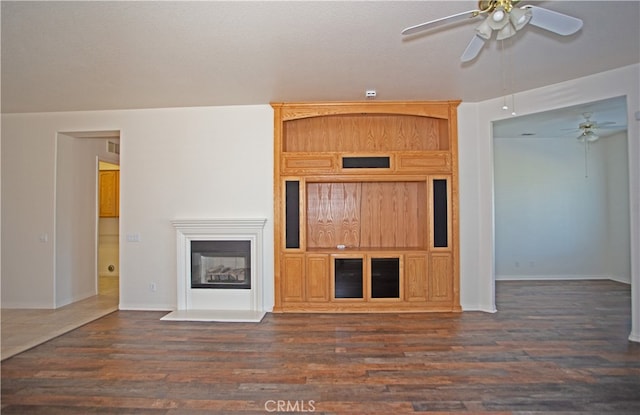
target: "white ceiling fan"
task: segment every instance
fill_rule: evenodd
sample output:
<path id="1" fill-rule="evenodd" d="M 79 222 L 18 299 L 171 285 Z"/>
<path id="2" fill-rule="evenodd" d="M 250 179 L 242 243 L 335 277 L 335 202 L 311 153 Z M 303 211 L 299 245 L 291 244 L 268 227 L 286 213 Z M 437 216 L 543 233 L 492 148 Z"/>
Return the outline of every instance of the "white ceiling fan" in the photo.
<path id="1" fill-rule="evenodd" d="M 599 129 L 617 128 L 614 121 L 608 121 L 599 123 L 590 119 L 594 115 L 590 112 L 585 112 L 581 115 L 586 119 L 578 125 L 577 131 L 581 133 L 577 136 L 578 141 L 583 142 L 591 143 L 596 141 L 601 137 L 595 132 Z"/>
<path id="2" fill-rule="evenodd" d="M 461 62 L 472 61 L 480 52 L 486 41 L 492 37 L 493 31 L 497 32 L 496 39 L 501 40 L 511 37 L 528 24 L 530 24 L 563 36 L 571 35 L 580 30 L 583 24 L 582 20 L 574 17 L 536 6 L 526 5 L 518 8 L 514 6 L 521 0 L 484 0 L 478 2 L 478 9 L 462 12 L 405 28 L 401 33 L 406 36 L 456 21 L 483 16 L 487 16 L 476 29 L 476 33 L 461 56 Z"/>
<path id="3" fill-rule="evenodd" d="M 585 170 L 585 178 L 588 178 L 588 156 L 589 146 L 600 138 L 597 132 L 600 129 L 616 129 L 620 127 L 614 125 L 617 123 L 609 121 L 599 123 L 591 119 L 593 114 L 590 112 L 585 112 L 581 114 L 585 120 L 579 124 L 577 130 L 580 134 L 576 138 L 580 143 L 584 144 Z"/>

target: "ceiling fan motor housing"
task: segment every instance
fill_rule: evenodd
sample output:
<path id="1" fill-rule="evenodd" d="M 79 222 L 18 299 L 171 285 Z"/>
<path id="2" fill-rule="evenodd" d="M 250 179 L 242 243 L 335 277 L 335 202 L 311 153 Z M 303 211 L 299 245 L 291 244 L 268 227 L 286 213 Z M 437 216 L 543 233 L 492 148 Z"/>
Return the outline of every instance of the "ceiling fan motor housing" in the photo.
<path id="1" fill-rule="evenodd" d="M 482 12 L 489 12 L 489 13 L 493 12 L 496 8 L 501 7 L 506 13 L 510 13 L 513 8 L 520 0 L 482 0 L 478 2 L 478 9 Z"/>

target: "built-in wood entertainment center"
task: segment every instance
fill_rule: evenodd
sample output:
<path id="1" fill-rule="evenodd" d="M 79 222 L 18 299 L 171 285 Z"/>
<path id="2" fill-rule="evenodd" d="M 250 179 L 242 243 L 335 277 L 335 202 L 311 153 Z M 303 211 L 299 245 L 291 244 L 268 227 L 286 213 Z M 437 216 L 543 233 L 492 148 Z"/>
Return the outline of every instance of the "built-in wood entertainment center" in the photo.
<path id="1" fill-rule="evenodd" d="M 275 312 L 389 312 L 460 311 L 459 298 L 458 166 L 457 153 L 457 101 L 431 102 L 372 102 L 273 103 L 275 146 L 275 209 L 274 222 L 275 244 Z"/>

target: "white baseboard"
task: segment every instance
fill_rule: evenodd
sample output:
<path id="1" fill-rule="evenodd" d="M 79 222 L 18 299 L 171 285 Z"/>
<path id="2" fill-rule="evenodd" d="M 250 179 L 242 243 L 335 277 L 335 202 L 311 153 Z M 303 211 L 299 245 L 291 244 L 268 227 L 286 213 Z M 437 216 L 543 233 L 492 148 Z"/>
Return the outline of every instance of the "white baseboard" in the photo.
<path id="1" fill-rule="evenodd" d="M 474 304 L 462 303 L 461 301 L 461 305 L 462 311 L 478 311 L 490 313 L 494 313 L 498 311 L 495 307 L 495 306 L 483 304 Z"/>
<path id="2" fill-rule="evenodd" d="M 175 310 L 175 305 L 171 306 L 162 306 L 154 305 L 154 306 L 142 304 L 124 304 L 120 303 L 118 307 L 119 311 L 157 311 L 170 312 Z"/>

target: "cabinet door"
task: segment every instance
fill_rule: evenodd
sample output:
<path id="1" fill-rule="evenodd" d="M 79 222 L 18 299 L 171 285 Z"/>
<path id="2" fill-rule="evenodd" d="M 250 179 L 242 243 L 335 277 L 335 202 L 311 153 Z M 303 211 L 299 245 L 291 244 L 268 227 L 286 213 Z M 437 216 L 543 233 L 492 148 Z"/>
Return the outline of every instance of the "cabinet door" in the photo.
<path id="1" fill-rule="evenodd" d="M 428 282 L 429 280 L 428 295 L 430 301 L 449 301 L 453 299 L 453 272 L 452 255 L 448 253 L 431 253 L 431 267 Z"/>
<path id="2" fill-rule="evenodd" d="M 306 300 L 312 302 L 324 302 L 329 300 L 329 279 L 330 277 L 329 256 L 321 254 L 308 254 L 306 261 Z"/>
<path id="3" fill-rule="evenodd" d="M 427 254 L 410 254 L 405 256 L 405 297 L 407 301 L 427 301 L 427 283 L 428 269 Z"/>
<path id="4" fill-rule="evenodd" d="M 281 268 L 282 282 L 282 296 L 284 301 L 297 302 L 304 301 L 304 255 L 300 254 L 295 254 L 291 255 L 284 255 Z"/>
<path id="5" fill-rule="evenodd" d="M 119 171 L 115 170 L 99 171 L 99 195 L 100 217 L 119 217 Z"/>

